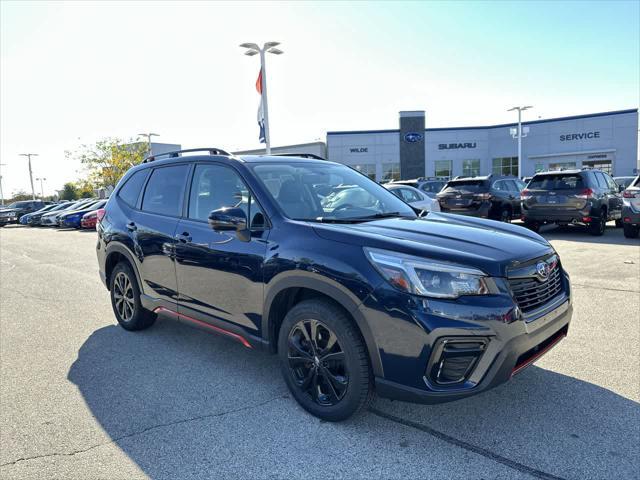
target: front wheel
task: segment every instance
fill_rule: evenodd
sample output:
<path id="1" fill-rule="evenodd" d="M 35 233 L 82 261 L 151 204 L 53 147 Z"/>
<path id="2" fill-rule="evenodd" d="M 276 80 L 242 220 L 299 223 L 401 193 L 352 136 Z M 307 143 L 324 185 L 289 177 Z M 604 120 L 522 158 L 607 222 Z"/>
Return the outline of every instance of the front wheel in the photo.
<path id="1" fill-rule="evenodd" d="M 348 418 L 367 406 L 373 395 L 373 376 L 371 372 L 368 355 L 364 342 L 355 325 L 340 308 L 327 301 L 321 300 L 307 300 L 296 305 L 289 311 L 284 320 L 279 332 L 278 349 L 283 377 L 293 396 L 304 409 L 315 416 L 328 421 L 340 421 Z"/>
<path id="2" fill-rule="evenodd" d="M 510 223 L 512 217 L 511 212 L 512 211 L 507 208 L 505 208 L 501 210 L 499 220 L 502 222 L 506 223 Z"/>

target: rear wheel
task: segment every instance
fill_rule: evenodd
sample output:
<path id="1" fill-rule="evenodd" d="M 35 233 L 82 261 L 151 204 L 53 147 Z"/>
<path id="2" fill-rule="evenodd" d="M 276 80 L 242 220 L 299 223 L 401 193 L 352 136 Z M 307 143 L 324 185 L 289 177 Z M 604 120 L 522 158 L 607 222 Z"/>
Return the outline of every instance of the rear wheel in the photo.
<path id="1" fill-rule="evenodd" d="M 622 228 L 624 224 L 623 220 L 621 219 L 616 219 L 615 222 L 615 227 L 618 228 Z"/>
<path id="2" fill-rule="evenodd" d="M 503 208 L 500 213 L 499 219 L 501 222 L 510 223 L 511 221 L 512 216 L 511 211 L 509 208 Z"/>
<path id="3" fill-rule="evenodd" d="M 589 225 L 589 234 L 596 236 L 601 236 L 605 233 L 606 223 L 607 217 L 606 210 L 602 209 L 600 213 L 600 216 L 596 218 L 592 218 L 592 222 Z"/>
<path id="4" fill-rule="evenodd" d="M 282 373 L 289 389 L 300 405 L 311 414 L 328 421 L 340 421 L 348 418 L 367 406 L 373 395 L 372 375 L 367 352 L 362 337 L 350 318 L 338 307 L 327 301 L 321 300 L 307 300 L 296 305 L 287 314 L 280 329 L 278 345 Z"/>
<path id="5" fill-rule="evenodd" d="M 118 323 L 124 328 L 131 331 L 140 330 L 150 327 L 155 321 L 157 315 L 143 308 L 140 299 L 140 292 L 135 275 L 132 270 L 131 266 L 125 262 L 121 262 L 116 265 L 111 275 L 110 290 L 112 307 Z"/>
<path id="6" fill-rule="evenodd" d="M 638 237 L 640 233 L 640 226 L 638 225 L 624 224 L 623 227 L 623 232 L 625 237 L 628 238 L 638 238 Z"/>

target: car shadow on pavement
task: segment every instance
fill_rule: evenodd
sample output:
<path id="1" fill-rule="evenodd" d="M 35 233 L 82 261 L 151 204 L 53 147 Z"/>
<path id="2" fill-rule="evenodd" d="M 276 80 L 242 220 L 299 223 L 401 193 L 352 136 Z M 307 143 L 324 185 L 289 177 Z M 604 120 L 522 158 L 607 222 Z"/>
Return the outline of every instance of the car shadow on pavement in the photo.
<path id="1" fill-rule="evenodd" d="M 631 478 L 637 473 L 640 404 L 594 384 L 533 366 L 505 385 L 466 400 L 440 405 L 417 405 L 377 399 L 371 411 L 339 424 L 324 423 L 308 415 L 289 397 L 279 371 L 277 357 L 261 351 L 253 352 L 227 339 L 209 335 L 163 318 L 147 331 L 130 333 L 113 324 L 97 330 L 83 343 L 67 377 L 77 386 L 94 418 L 117 446 L 151 478 L 177 478 L 215 476 L 216 471 L 248 468 L 254 460 L 245 456 L 259 456 L 262 465 L 273 465 L 274 471 L 263 470 L 260 477 L 269 477 L 285 471 L 300 472 L 298 455 L 282 455 L 280 444 L 294 442 L 307 456 L 314 447 L 311 432 L 348 435 L 353 448 L 383 438 L 387 449 L 396 450 L 399 459 L 406 453 L 408 435 L 418 453 L 410 460 L 429 469 L 431 452 L 424 446 L 454 438 L 461 441 L 445 445 L 460 462 L 472 462 L 478 452 L 463 445 L 471 445 L 526 466 L 563 478 L 612 478 Z M 349 451 L 337 456 L 331 462 L 349 462 Z M 403 423 L 403 419 L 427 427 L 424 431 Z M 300 445 L 300 436 L 309 439 L 309 445 Z M 376 458 L 360 459 L 364 462 L 377 462 Z"/>

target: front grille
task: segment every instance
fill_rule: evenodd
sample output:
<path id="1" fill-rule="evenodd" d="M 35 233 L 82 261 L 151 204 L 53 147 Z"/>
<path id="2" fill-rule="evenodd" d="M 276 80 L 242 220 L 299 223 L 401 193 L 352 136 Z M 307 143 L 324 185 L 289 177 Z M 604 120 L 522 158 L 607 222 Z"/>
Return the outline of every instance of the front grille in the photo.
<path id="1" fill-rule="evenodd" d="M 560 265 L 556 264 L 550 272 L 546 281 L 541 281 L 536 277 L 512 279 L 509 282 L 516 301 L 520 309 L 524 312 L 532 311 L 548 302 L 562 292 L 562 282 Z"/>

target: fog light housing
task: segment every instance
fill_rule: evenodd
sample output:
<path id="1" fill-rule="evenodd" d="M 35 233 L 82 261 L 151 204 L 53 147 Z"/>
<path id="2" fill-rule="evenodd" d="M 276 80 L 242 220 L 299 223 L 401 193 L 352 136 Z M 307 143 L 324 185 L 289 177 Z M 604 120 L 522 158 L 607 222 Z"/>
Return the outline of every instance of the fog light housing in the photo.
<path id="1" fill-rule="evenodd" d="M 468 380 L 486 349 L 489 340 L 482 338 L 470 338 L 450 337 L 438 340 L 432 352 L 425 374 L 425 379 L 436 385 L 444 386 L 461 384 Z"/>

